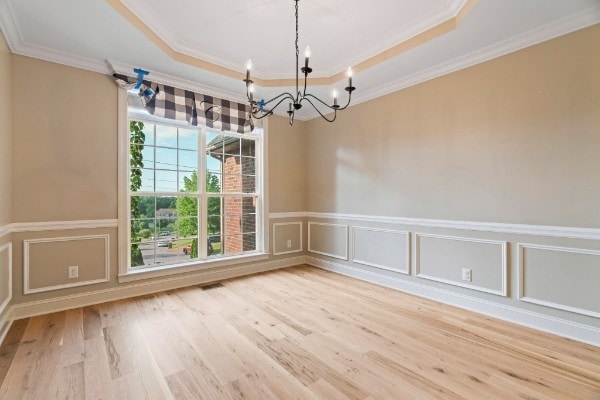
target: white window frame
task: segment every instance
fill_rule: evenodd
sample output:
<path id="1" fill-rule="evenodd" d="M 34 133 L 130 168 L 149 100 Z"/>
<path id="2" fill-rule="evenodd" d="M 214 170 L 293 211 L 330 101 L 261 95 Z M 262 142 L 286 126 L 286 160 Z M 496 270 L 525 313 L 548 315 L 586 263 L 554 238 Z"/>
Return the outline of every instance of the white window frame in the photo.
<path id="1" fill-rule="evenodd" d="M 257 251 L 249 253 L 194 260 L 186 263 L 131 268 L 129 257 L 130 224 L 129 205 L 130 200 L 129 179 L 129 118 L 155 123 L 180 127 L 190 127 L 187 123 L 163 119 L 142 113 L 130 113 L 127 102 L 128 92 L 124 89 L 118 88 L 118 95 L 118 211 L 119 264 L 118 277 L 119 282 L 125 282 L 220 267 L 225 267 L 237 264 L 269 259 L 268 198 L 268 181 L 266 177 L 268 169 L 268 124 L 267 120 L 262 120 L 262 134 L 256 139 L 256 184 L 258 196 L 257 206 Z M 204 148 L 207 128 L 201 127 L 199 154 L 199 164 L 204 165 Z M 206 202 L 209 195 L 201 195 L 203 200 L 200 209 L 201 214 L 200 221 L 206 221 Z M 204 190 L 205 186 L 205 175 L 198 171 L 198 186 Z M 207 238 L 203 228 L 199 228 L 199 243 L 203 243 Z M 249 137 L 227 131 L 228 135 L 248 138 Z M 205 256 L 206 250 L 201 245 L 199 257 Z M 219 196 L 224 193 L 213 194 Z"/>

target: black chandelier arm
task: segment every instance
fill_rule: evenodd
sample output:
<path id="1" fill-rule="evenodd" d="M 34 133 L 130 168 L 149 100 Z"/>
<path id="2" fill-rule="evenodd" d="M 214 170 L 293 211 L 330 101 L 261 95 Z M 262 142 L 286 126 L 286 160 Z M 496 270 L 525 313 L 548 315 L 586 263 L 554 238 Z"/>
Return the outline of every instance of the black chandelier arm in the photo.
<path id="1" fill-rule="evenodd" d="M 251 112 L 253 116 L 257 119 L 261 119 L 269 115 L 273 114 L 273 111 L 283 102 L 289 98 L 293 101 L 294 100 L 292 96 L 288 93 L 286 94 L 289 96 L 284 97 L 274 106 L 269 110 L 263 111 L 262 112 L 265 114 L 261 115 L 257 114 L 261 111 L 260 110 Z M 275 98 L 268 101 L 270 102 L 274 100 Z M 283 95 L 280 95 L 276 97 L 280 97 Z"/>
<path id="2" fill-rule="evenodd" d="M 267 101 L 265 101 L 264 105 L 270 104 L 271 103 L 277 100 L 282 97 L 284 97 L 283 101 L 284 100 L 287 98 L 291 99 L 294 103 L 295 101 L 294 97 L 291 93 L 287 92 L 283 92 L 277 96 Z M 282 102 L 280 101 L 276 106 L 271 109 L 274 109 Z M 248 93 L 248 99 L 250 102 L 250 98 Z"/>
<path id="3" fill-rule="evenodd" d="M 351 95 L 352 91 L 349 91 L 348 99 L 346 104 L 342 107 L 334 107 L 329 105 L 323 101 L 319 98 L 311 94 L 307 94 L 304 96 L 305 98 L 310 97 L 316 100 L 333 111 L 338 111 L 346 109 L 349 105 L 351 101 Z"/>
<path id="4" fill-rule="evenodd" d="M 328 108 L 332 109 L 334 111 L 334 115 L 332 119 L 327 118 L 315 105 L 309 98 L 305 97 L 304 96 L 303 100 L 306 100 L 318 113 L 322 118 L 329 122 L 333 122 L 336 120 L 337 114 L 337 109 L 332 108 L 328 106 Z M 324 104 L 321 100 L 316 97 L 309 94 L 308 96 L 312 97 Z"/>
<path id="5" fill-rule="evenodd" d="M 308 98 L 312 98 L 316 100 L 326 107 L 334 111 L 337 109 L 329 105 L 323 101 L 319 98 L 309 93 L 304 96 L 304 98 L 312 104 Z M 314 108 L 314 105 L 313 106 Z"/>
<path id="6" fill-rule="evenodd" d="M 252 111 L 251 113 L 253 118 L 257 119 L 258 120 L 262 119 L 268 116 L 273 114 L 271 109 L 267 112 L 263 112 L 265 113 L 261 115 L 258 114 L 258 111 Z"/>
<path id="7" fill-rule="evenodd" d="M 339 107 L 338 110 L 343 110 L 347 108 L 350 104 L 351 100 L 352 91 L 349 91 L 347 103 L 342 107 Z"/>

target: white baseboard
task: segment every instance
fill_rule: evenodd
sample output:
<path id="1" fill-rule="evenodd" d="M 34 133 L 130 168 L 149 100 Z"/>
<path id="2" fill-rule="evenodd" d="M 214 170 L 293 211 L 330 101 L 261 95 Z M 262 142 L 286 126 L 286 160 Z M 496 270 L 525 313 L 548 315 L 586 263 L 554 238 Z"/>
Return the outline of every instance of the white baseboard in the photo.
<path id="1" fill-rule="evenodd" d="M 99 290 L 72 295 L 58 297 L 46 300 L 33 301 L 12 306 L 10 310 L 12 319 L 14 320 L 96 304 L 164 291 L 237 277 L 287 267 L 304 263 L 304 256 L 300 256 L 242 266 L 236 266 L 224 269 L 205 270 L 198 273 L 172 277 L 150 281 L 118 286 L 114 288 Z"/>
<path id="2" fill-rule="evenodd" d="M 308 256 L 304 263 L 323 269 L 393 289 L 408 293 L 496 318 L 593 345 L 600 346 L 600 328 L 582 324 L 490 301 L 410 281 L 406 279 L 392 277 L 364 270 L 339 263 Z"/>
<path id="3" fill-rule="evenodd" d="M 6 325 L 5 329 L 0 332 L 0 344 L 3 341 L 14 320 L 122 299 L 211 282 L 302 264 L 306 264 L 365 281 L 479 313 L 596 346 L 600 346 L 600 328 L 595 327 L 518 308 L 418 283 L 405 279 L 393 277 L 310 256 L 298 256 L 243 266 L 237 266 L 225 269 L 206 270 L 190 275 L 172 277 L 89 292 L 46 300 L 35 301 L 9 306 L 0 320 L 0 329 Z"/>

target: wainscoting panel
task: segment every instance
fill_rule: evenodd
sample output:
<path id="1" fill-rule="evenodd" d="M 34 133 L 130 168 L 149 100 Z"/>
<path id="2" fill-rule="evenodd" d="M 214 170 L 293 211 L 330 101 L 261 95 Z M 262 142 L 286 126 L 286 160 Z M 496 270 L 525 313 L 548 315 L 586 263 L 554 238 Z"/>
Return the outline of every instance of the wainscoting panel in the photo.
<path id="1" fill-rule="evenodd" d="M 600 251 L 596 250 L 519 243 L 519 298 L 523 301 L 590 316 L 600 318 Z"/>
<path id="2" fill-rule="evenodd" d="M 348 226 L 336 224 L 309 222 L 308 225 L 308 251 L 314 253 L 319 254 L 338 259 L 348 260 Z"/>
<path id="3" fill-rule="evenodd" d="M 303 248 L 302 238 L 303 236 L 303 226 L 302 222 L 285 222 L 281 223 L 273 223 L 273 255 L 281 255 L 302 252 Z"/>
<path id="4" fill-rule="evenodd" d="M 390 271 L 406 274 L 410 273 L 410 232 L 362 227 L 352 227 L 352 262 Z"/>
<path id="5" fill-rule="evenodd" d="M 79 286 L 89 285 L 109 281 L 110 276 L 109 247 L 109 234 L 101 235 L 78 236 L 24 240 L 24 293 L 26 294 L 42 292 Z M 80 276 L 72 279 L 68 278 L 68 266 L 78 266 Z"/>
<path id="6" fill-rule="evenodd" d="M 415 264 L 418 277 L 439 282 L 503 296 L 507 296 L 507 242 L 470 238 L 424 234 L 415 234 Z M 471 281 L 462 280 L 462 268 L 471 269 Z"/>
<path id="7" fill-rule="evenodd" d="M 0 315 L 4 312 L 12 297 L 12 243 L 10 242 L 0 246 Z"/>

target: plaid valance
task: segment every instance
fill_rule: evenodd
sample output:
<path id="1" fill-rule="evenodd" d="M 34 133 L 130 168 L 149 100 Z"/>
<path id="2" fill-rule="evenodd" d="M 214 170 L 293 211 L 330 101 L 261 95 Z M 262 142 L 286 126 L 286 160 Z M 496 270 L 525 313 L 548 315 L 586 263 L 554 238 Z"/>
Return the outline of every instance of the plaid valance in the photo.
<path id="1" fill-rule="evenodd" d="M 250 112 L 250 106 L 201 94 L 186 90 L 144 80 L 139 90 L 140 97 L 145 109 L 152 115 L 159 117 L 182 121 L 186 121 L 192 125 L 197 126 L 201 125 L 216 129 L 241 133 L 250 133 L 254 128 Z M 119 86 L 128 90 L 133 89 L 137 83 L 137 78 L 119 74 L 113 74 L 115 79 Z"/>

